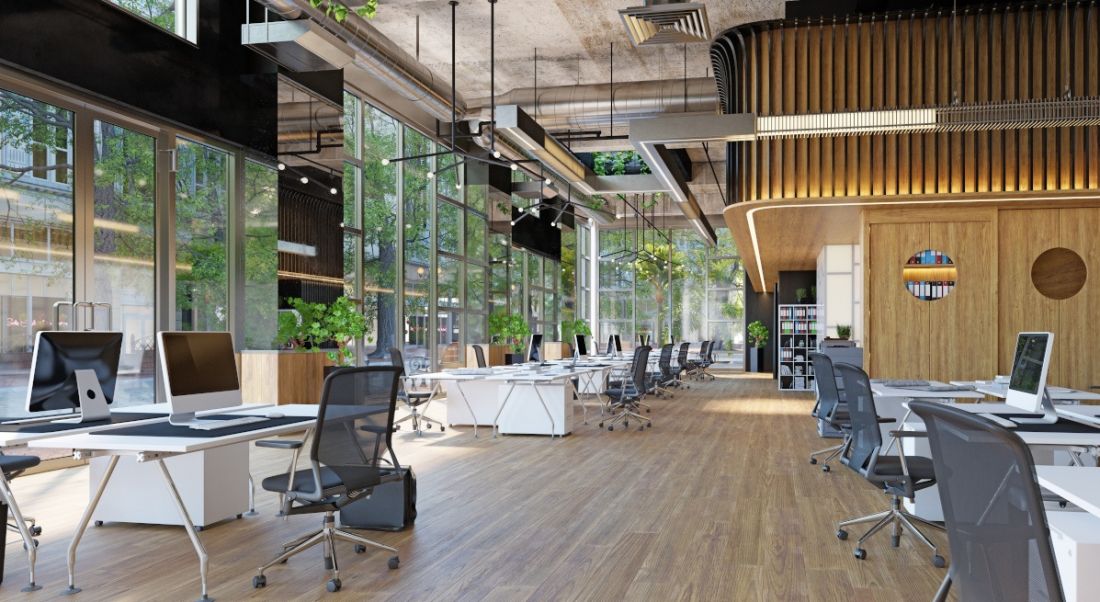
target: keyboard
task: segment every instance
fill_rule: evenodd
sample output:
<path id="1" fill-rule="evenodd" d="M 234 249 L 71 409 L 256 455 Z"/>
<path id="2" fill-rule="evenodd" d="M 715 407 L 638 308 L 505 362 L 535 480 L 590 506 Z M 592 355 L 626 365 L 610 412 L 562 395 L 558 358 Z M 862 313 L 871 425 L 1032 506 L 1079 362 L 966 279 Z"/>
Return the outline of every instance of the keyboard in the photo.
<path id="1" fill-rule="evenodd" d="M 978 415 L 995 423 L 1004 428 L 1011 429 L 1016 428 L 1017 423 L 992 413 L 980 413 Z"/>
<path id="2" fill-rule="evenodd" d="M 239 418 L 220 420 L 195 420 L 187 424 L 189 428 L 195 430 L 205 430 L 203 431 L 217 430 L 250 424 L 269 420 L 263 416 L 243 416 Z"/>
<path id="3" fill-rule="evenodd" d="M 913 387 L 917 386 L 924 387 L 930 384 L 927 380 L 886 380 L 881 383 L 887 387 L 895 388 L 906 387 Z"/>

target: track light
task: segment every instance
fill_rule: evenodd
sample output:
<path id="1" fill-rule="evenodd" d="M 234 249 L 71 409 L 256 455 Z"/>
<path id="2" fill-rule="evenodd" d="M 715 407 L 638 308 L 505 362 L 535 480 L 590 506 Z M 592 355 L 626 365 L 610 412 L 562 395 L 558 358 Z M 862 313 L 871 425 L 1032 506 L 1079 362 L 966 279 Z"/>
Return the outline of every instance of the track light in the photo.
<path id="1" fill-rule="evenodd" d="M 330 194 L 334 195 L 338 194 L 338 190 L 336 187 L 332 187 L 331 189 L 330 187 Z"/>
<path id="2" fill-rule="evenodd" d="M 550 185 L 552 183 L 551 178 L 546 178 L 545 177 L 544 182 L 546 185 Z"/>
<path id="3" fill-rule="evenodd" d="M 303 184 L 308 184 L 309 182 L 309 178 L 305 176 L 303 176 L 300 178 L 300 182 Z"/>
<path id="4" fill-rule="evenodd" d="M 280 162 L 277 165 L 277 169 L 280 171 L 285 171 L 286 167 L 286 163 Z"/>
<path id="5" fill-rule="evenodd" d="M 388 166 L 390 163 L 390 159 L 386 158 L 383 158 L 381 161 L 381 165 L 386 166 Z"/>
<path id="6" fill-rule="evenodd" d="M 518 168 L 518 164 L 514 163 L 512 163 L 510 164 L 510 168 L 512 171 L 516 171 Z"/>
<path id="7" fill-rule="evenodd" d="M 502 155 L 501 155 L 500 151 L 496 150 L 492 150 L 492 156 L 496 159 L 500 159 Z"/>
<path id="8" fill-rule="evenodd" d="M 515 226 L 517 221 L 513 220 L 509 222 L 511 226 Z"/>

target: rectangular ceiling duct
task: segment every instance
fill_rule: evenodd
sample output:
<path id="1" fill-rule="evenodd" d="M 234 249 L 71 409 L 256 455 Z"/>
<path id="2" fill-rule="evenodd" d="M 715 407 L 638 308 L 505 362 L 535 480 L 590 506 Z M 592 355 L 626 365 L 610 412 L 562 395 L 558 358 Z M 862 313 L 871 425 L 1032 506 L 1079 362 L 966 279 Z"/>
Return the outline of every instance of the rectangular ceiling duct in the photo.
<path id="1" fill-rule="evenodd" d="M 684 2 L 680 0 L 649 0 L 642 6 L 623 9 L 619 11 L 632 43 L 636 46 L 648 45 L 708 42 L 712 39 L 705 4 Z"/>
<path id="2" fill-rule="evenodd" d="M 277 63 L 295 72 L 309 72 L 342 69 L 353 61 L 354 51 L 335 36 L 311 19 L 304 19 L 293 21 L 273 21 L 262 23 L 246 23 L 241 26 L 241 43 L 266 56 Z"/>

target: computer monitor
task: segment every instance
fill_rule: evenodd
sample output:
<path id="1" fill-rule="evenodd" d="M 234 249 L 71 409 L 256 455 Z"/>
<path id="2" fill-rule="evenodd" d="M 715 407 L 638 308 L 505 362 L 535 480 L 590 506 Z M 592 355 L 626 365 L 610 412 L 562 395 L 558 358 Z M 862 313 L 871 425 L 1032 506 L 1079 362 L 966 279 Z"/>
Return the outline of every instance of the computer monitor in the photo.
<path id="1" fill-rule="evenodd" d="M 123 338 L 123 334 L 119 332 L 39 331 L 35 337 L 26 406 L 27 412 L 44 412 L 64 410 L 80 410 L 81 421 L 102 420 L 109 416 L 107 405 L 113 401 Z"/>
<path id="2" fill-rule="evenodd" d="M 1046 383 L 1053 344 L 1054 334 L 1049 332 L 1020 332 L 1018 336 L 1006 400 L 1007 404 L 1030 413 L 1043 414 L 1041 418 L 1027 419 L 1015 417 L 1014 421 L 1024 423 L 1032 422 L 1051 423 L 1057 421 L 1057 416 L 1046 392 Z"/>
<path id="3" fill-rule="evenodd" d="M 576 355 L 580 357 L 584 357 L 588 355 L 586 336 L 582 334 L 575 334 L 575 345 Z"/>
<path id="4" fill-rule="evenodd" d="M 606 355 L 611 356 L 614 352 L 614 342 L 615 338 L 614 335 L 609 335 L 606 350 Z"/>
<path id="5" fill-rule="evenodd" d="M 618 354 L 622 354 L 622 348 L 620 335 L 616 334 L 617 335 L 613 335 L 615 352 Z"/>
<path id="6" fill-rule="evenodd" d="M 232 338 L 229 332 L 158 332 L 157 337 L 161 372 L 170 407 L 170 423 L 177 425 L 191 424 L 197 411 L 239 406 L 242 402 Z"/>
<path id="7" fill-rule="evenodd" d="M 527 362 L 541 362 L 542 360 L 541 350 L 543 338 L 543 334 L 532 334 L 529 338 L 528 345 Z"/>

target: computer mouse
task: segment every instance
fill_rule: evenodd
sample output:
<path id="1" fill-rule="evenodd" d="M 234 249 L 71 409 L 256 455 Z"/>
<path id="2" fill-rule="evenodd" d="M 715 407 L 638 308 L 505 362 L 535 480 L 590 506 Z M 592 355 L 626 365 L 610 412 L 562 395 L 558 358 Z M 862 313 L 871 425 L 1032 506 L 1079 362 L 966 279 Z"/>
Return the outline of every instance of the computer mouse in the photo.
<path id="1" fill-rule="evenodd" d="M 265 415 L 269 419 L 277 419 L 285 417 L 286 416 L 282 413 L 278 412 L 270 412 Z"/>

